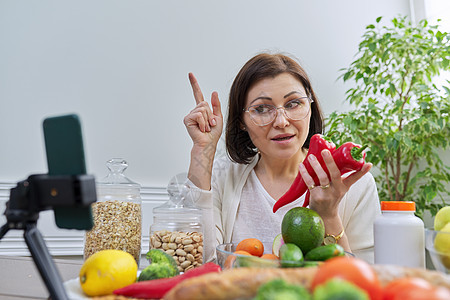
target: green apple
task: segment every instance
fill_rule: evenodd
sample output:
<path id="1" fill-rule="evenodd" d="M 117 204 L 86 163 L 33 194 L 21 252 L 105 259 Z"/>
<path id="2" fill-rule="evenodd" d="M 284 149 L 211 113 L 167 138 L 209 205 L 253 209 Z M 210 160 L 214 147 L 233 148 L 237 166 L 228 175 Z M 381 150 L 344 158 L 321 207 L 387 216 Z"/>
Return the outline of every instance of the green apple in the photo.
<path id="1" fill-rule="evenodd" d="M 434 221 L 434 230 L 436 231 L 440 231 L 446 224 L 450 223 L 450 206 L 446 206 L 446 207 L 441 208 L 436 215 Z"/>
<path id="2" fill-rule="evenodd" d="M 450 269 L 450 223 L 448 223 L 439 231 L 441 232 L 437 233 L 434 242 L 434 247 L 437 252 L 439 252 L 441 259 L 442 263 L 446 266 L 446 268 Z"/>

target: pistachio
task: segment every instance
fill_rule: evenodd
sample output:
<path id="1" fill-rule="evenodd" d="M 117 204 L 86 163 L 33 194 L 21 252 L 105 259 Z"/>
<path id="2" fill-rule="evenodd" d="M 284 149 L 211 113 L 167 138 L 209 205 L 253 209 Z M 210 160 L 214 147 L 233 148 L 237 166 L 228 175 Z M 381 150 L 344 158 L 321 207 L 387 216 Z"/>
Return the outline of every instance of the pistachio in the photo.
<path id="1" fill-rule="evenodd" d="M 184 250 L 187 252 L 192 252 L 194 249 L 194 247 L 191 243 L 190 245 L 186 245 L 184 246 Z"/>
<path id="2" fill-rule="evenodd" d="M 183 250 L 181 249 L 177 249 L 176 252 L 177 255 L 180 256 L 186 256 L 187 253 Z"/>
<path id="3" fill-rule="evenodd" d="M 186 259 L 192 262 L 196 261 L 195 260 L 194 256 L 193 255 L 189 253 L 189 254 L 186 255 Z"/>
<path id="4" fill-rule="evenodd" d="M 189 232 L 161 230 L 152 233 L 150 237 L 150 248 L 155 249 L 161 249 L 173 257 L 177 264 L 180 272 L 184 272 L 188 270 L 202 265 L 203 259 L 203 234 L 198 232 Z"/>
<path id="5" fill-rule="evenodd" d="M 182 243 L 184 245 L 188 245 L 193 243 L 193 240 L 191 238 L 187 238 L 183 240 Z"/>
<path id="6" fill-rule="evenodd" d="M 182 262 L 180 266 L 184 269 L 191 265 L 191 261 L 187 260 L 183 262 Z"/>

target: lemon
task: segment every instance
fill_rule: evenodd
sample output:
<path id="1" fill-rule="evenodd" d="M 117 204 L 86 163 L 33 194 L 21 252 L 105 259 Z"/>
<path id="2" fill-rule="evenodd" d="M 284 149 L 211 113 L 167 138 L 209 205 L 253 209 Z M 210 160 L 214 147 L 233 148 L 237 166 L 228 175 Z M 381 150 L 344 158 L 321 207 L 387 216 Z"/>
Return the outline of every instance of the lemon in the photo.
<path id="1" fill-rule="evenodd" d="M 442 262 L 446 267 L 450 269 L 450 223 L 448 223 L 439 231 L 441 232 L 437 233 L 434 241 L 434 247 L 436 251 L 440 253 L 441 258 Z"/>
<path id="2" fill-rule="evenodd" d="M 272 249 L 272 253 L 277 256 L 279 256 L 279 252 L 280 248 L 284 243 L 282 236 L 282 235 L 280 232 L 275 238 L 273 242 Z"/>
<path id="3" fill-rule="evenodd" d="M 79 274 L 81 289 L 89 296 L 99 296 L 112 294 L 115 289 L 121 288 L 131 284 L 136 281 L 138 265 L 132 255 L 126 252 L 119 250 L 103 250 L 94 254 L 87 259 L 82 266 Z"/>
<path id="4" fill-rule="evenodd" d="M 446 206 L 441 208 L 436 215 L 434 221 L 434 230 L 439 231 L 447 224 L 450 223 L 450 206 Z"/>

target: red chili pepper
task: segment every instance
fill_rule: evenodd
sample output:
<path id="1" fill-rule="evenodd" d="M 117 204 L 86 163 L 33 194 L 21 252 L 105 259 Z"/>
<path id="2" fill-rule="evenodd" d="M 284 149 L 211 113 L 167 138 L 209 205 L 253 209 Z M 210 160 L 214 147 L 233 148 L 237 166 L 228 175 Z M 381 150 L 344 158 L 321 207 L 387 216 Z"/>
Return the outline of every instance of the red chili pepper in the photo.
<path id="1" fill-rule="evenodd" d="M 161 298 L 174 287 L 181 282 L 187 279 L 213 272 L 220 272 L 222 268 L 218 265 L 210 262 L 203 265 L 199 267 L 192 269 L 188 271 L 183 274 L 173 277 L 137 282 L 120 289 L 115 290 L 113 294 L 137 298 L 142 298 L 159 299 Z"/>
<path id="2" fill-rule="evenodd" d="M 311 137 L 310 144 L 306 158 L 303 162 L 309 174 L 315 174 L 315 173 L 309 162 L 308 157 L 309 155 L 313 154 L 324 169 L 328 172 L 322 157 L 321 152 L 326 149 L 333 153 L 336 148 L 335 144 L 324 139 L 321 134 L 316 134 Z M 299 172 L 293 183 L 287 192 L 274 204 L 273 209 L 274 214 L 279 208 L 292 202 L 297 199 L 305 193 L 308 189 L 301 176 Z M 319 180 L 316 176 L 314 179 L 316 185 L 320 184 Z"/>

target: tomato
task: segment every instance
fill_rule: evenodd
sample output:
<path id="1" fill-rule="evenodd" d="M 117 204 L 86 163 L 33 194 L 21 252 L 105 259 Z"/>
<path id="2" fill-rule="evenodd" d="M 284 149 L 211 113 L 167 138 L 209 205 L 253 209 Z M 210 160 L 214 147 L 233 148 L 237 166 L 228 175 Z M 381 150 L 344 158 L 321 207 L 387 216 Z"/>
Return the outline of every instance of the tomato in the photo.
<path id="1" fill-rule="evenodd" d="M 403 299 L 414 300 L 449 300 L 450 298 L 450 293 L 447 289 L 440 287 L 438 288 L 432 287 L 428 289 L 420 288 L 416 288 L 408 290 L 405 290 L 398 294 L 396 298 L 393 299 L 398 299 L 405 300 Z"/>
<path id="2" fill-rule="evenodd" d="M 368 263 L 360 259 L 342 256 L 329 259 L 319 267 L 313 280 L 311 285 L 312 291 L 317 286 L 333 278 L 340 278 L 348 281 L 352 283 L 366 291 L 372 300 L 382 300 L 382 288 L 375 272 Z"/>
<path id="3" fill-rule="evenodd" d="M 395 279 L 385 286 L 384 291 L 384 300 L 402 300 L 406 299 L 411 300 L 420 300 L 424 299 L 429 300 L 446 300 L 450 299 L 450 293 L 447 289 L 443 288 L 436 288 L 429 283 L 425 280 L 420 278 L 402 278 L 398 279 Z"/>
<path id="4" fill-rule="evenodd" d="M 417 278 L 400 278 L 392 281 L 385 286 L 384 291 L 384 300 L 390 300 L 399 299 L 398 295 L 405 291 L 413 289 L 431 289 L 431 284 L 423 279 Z"/>
<path id="5" fill-rule="evenodd" d="M 450 299 L 450 290 L 443 287 L 439 287 L 435 288 L 432 294 L 432 298 L 427 298 L 430 299 L 435 300 L 440 299 L 438 300 Z"/>

